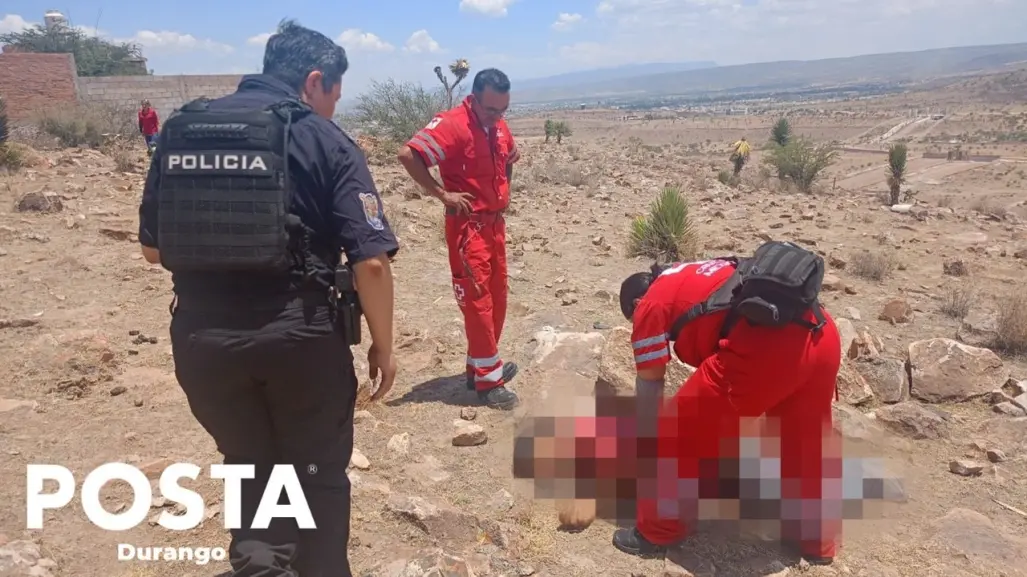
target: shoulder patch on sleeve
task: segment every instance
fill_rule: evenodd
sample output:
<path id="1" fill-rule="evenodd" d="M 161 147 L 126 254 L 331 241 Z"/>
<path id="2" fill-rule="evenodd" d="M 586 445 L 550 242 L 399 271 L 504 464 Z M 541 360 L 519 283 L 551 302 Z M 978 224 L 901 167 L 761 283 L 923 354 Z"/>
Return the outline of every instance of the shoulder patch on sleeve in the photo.
<path id="1" fill-rule="evenodd" d="M 358 194 L 362 204 L 366 220 L 371 227 L 380 231 L 384 229 L 384 224 L 383 211 L 379 197 L 375 194 L 370 192 L 365 192 Z"/>
<path id="2" fill-rule="evenodd" d="M 435 128 L 442 122 L 443 118 L 441 117 L 436 117 L 428 123 L 425 129 L 430 130 L 431 130 Z"/>

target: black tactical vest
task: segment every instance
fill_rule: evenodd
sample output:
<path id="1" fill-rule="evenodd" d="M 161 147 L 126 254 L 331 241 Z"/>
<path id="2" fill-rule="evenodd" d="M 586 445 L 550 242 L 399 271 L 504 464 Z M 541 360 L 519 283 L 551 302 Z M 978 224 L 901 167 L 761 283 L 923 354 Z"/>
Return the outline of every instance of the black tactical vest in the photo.
<path id="1" fill-rule="evenodd" d="M 285 101 L 262 110 L 234 111 L 208 110 L 208 99 L 199 99 L 185 105 L 167 119 L 160 137 L 161 167 L 159 192 L 158 241 L 163 267 L 174 273 L 189 272 L 285 273 L 296 266 L 303 228 L 297 216 L 290 214 L 292 195 L 289 179 L 288 154 L 290 124 L 311 110 L 299 101 Z"/>

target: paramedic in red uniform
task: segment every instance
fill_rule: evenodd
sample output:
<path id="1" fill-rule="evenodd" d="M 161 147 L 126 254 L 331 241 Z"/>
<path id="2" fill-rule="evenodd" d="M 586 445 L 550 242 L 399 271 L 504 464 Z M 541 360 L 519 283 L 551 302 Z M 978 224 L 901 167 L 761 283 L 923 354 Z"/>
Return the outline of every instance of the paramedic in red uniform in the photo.
<path id="1" fill-rule="evenodd" d="M 792 324 L 776 327 L 751 325 L 744 319 L 730 325 L 726 339 L 720 336 L 728 311 L 706 313 L 685 324 L 679 335 L 670 335 L 675 321 L 696 304 L 703 303 L 736 272 L 736 263 L 726 259 L 679 264 L 658 274 L 638 273 L 624 281 L 620 296 L 622 312 L 633 324 L 632 342 L 637 374 L 636 386 L 640 405 L 648 398 L 660 415 L 657 426 L 657 465 L 651 465 L 657 479 L 646 488 L 640 480 L 636 528 L 617 529 L 612 544 L 623 552 L 643 557 L 658 557 L 689 534 L 685 522 L 695 520 L 698 499 L 739 499 L 740 488 L 724 490 L 723 478 L 737 478 L 738 445 L 739 429 L 744 418 L 765 415 L 780 440 L 781 474 L 780 510 L 772 518 L 781 520 L 781 539 L 810 563 L 827 564 L 835 557 L 835 539 L 840 530 L 840 512 L 828 512 L 830 497 L 822 492 L 822 479 L 840 476 L 840 462 L 831 428 L 832 408 L 841 356 L 839 334 L 825 310 L 819 318 L 822 326 Z M 679 360 L 698 368 L 673 398 L 661 404 L 666 367 L 671 360 L 671 349 Z M 809 323 L 814 317 L 812 310 L 802 310 L 798 317 Z"/>
<path id="2" fill-rule="evenodd" d="M 140 132 L 143 136 L 149 153 L 152 153 L 157 141 L 159 130 L 159 119 L 156 110 L 152 108 L 149 100 L 142 100 L 140 109 L 138 113 L 138 124 Z"/>
<path id="3" fill-rule="evenodd" d="M 506 387 L 518 370 L 513 362 L 502 363 L 498 347 L 506 316 L 508 287 L 504 211 L 509 203 L 509 182 L 518 154 L 513 138 L 503 117 L 510 103 L 510 80 L 498 69 L 486 69 L 477 73 L 473 81 L 471 94 L 457 107 L 439 114 L 400 149 L 398 158 L 414 181 L 445 205 L 445 231 L 454 296 L 464 316 L 467 341 L 467 385 L 490 407 L 508 410 L 518 405 L 518 396 Z M 436 181 L 427 168 L 439 167 L 442 183 Z"/>

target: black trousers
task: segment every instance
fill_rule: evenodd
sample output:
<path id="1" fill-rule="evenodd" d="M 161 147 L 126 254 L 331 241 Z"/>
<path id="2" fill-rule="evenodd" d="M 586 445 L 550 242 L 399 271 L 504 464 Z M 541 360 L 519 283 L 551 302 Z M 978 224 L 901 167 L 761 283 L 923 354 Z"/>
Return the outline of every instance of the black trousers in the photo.
<path id="1" fill-rule="evenodd" d="M 351 577 L 347 553 L 350 524 L 351 488 L 346 472 L 353 448 L 353 416 L 357 385 L 351 351 L 332 324 L 327 306 L 305 305 L 295 300 L 282 310 L 232 311 L 182 300 L 174 307 L 170 330 L 177 379 L 187 397 L 192 413 L 215 441 L 227 464 L 254 464 L 257 478 L 242 481 L 241 528 L 233 530 L 229 554 L 235 577 Z M 268 529 L 249 529 L 274 464 L 294 465 L 317 529 L 300 530 L 293 519 L 273 519 Z M 286 503 L 284 490 L 279 502 Z"/>

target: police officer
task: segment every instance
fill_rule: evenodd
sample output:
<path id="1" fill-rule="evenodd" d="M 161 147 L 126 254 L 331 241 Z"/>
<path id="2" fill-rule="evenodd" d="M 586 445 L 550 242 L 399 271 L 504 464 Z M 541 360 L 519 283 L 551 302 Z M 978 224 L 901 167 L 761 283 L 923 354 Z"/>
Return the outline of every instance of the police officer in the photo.
<path id="1" fill-rule="evenodd" d="M 359 339 L 359 311 L 366 317 L 372 341 L 368 355 L 371 378 L 382 377 L 373 398 L 381 398 L 391 388 L 397 368 L 393 348 L 393 283 L 389 259 L 399 250 L 363 155 L 355 143 L 331 121 L 348 63 L 345 51 L 324 35 L 285 20 L 267 42 L 262 74 L 243 77 L 235 93 L 220 99 L 189 102 L 165 122 L 146 182 L 140 209 L 140 241 L 145 259 L 171 270 L 175 296 L 170 330 L 177 378 L 197 419 L 214 439 L 227 464 L 254 464 L 257 478 L 242 481 L 242 529 L 233 530 L 229 557 L 236 577 L 258 576 L 350 577 L 347 554 L 351 487 L 345 472 L 353 447 L 353 415 L 357 385 L 350 345 Z M 275 518 L 267 529 L 249 529 L 274 464 L 294 465 L 317 529 L 300 530 L 292 518 Z"/>

